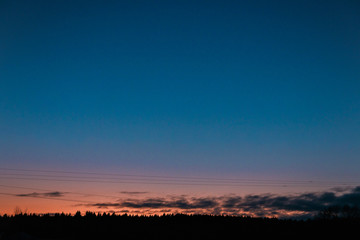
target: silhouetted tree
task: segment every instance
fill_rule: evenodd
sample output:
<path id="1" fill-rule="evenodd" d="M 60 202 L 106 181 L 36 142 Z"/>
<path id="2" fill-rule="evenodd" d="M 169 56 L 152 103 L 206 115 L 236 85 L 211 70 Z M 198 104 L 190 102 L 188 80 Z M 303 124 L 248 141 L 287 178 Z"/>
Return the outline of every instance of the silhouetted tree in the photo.
<path id="1" fill-rule="evenodd" d="M 139 216 L 119 215 L 106 213 L 100 214 L 96 214 L 92 212 L 86 212 L 83 217 L 79 210 L 73 217 L 69 214 L 46 214 L 42 215 L 28 214 L 26 215 L 22 214 L 11 216 L 0 216 L 0 233 L 4 232 L 4 239 L 14 233 L 18 233 L 22 232 L 41 239 L 88 239 L 92 238 L 105 239 L 111 239 L 121 237 L 121 239 L 184 239 L 188 238 L 209 239 L 226 239 L 240 233 L 242 238 L 253 237 L 286 236 L 308 237 L 313 235 L 326 236 L 340 236 L 344 239 L 344 235 L 356 233 L 360 226 L 359 208 L 352 206 L 334 207 L 334 206 L 325 209 L 319 213 L 320 218 L 305 221 L 295 220 L 282 220 L 274 218 L 260 218 L 207 215 L 192 215 L 176 214 L 156 216 Z"/>
<path id="2" fill-rule="evenodd" d="M 81 212 L 79 211 L 77 211 L 74 216 L 75 217 L 79 218 L 80 216 L 81 218 Z"/>
<path id="3" fill-rule="evenodd" d="M 333 206 L 325 208 L 318 213 L 317 218 L 327 220 L 335 219 L 338 218 L 339 214 L 339 210 L 340 210 L 338 206 Z"/>

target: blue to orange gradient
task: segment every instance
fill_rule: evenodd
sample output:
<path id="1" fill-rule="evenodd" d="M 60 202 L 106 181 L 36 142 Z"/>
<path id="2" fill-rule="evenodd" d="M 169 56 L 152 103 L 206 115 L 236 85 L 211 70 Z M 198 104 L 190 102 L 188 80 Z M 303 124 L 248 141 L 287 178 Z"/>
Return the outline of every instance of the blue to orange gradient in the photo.
<path id="1" fill-rule="evenodd" d="M 288 196 L 292 194 L 301 197 L 304 192 L 319 193 L 353 194 L 360 183 L 359 173 L 360 139 L 360 47 L 360 4 L 355 1 L 224 1 L 89 1 L 0 1 L 0 168 L 0 214 L 12 213 L 16 206 L 35 212 L 73 212 L 77 210 L 126 211 L 141 211 L 139 199 L 149 206 L 148 213 L 163 211 L 206 211 L 211 208 L 211 213 L 222 213 L 226 201 L 234 200 L 246 214 L 245 201 L 230 196 L 244 197 L 265 195 Z M 138 176 L 179 177 L 183 184 L 148 183 L 149 177 L 139 183 L 99 183 L 75 176 L 83 176 L 80 172 L 92 172 L 104 174 L 127 174 Z M 217 186 L 225 179 L 245 179 L 247 184 L 235 187 L 228 183 Z M 56 173 L 50 171 L 79 172 L 54 180 Z M 184 184 L 185 178 L 194 183 L 199 176 L 206 185 Z M 110 181 L 108 176 L 103 175 L 99 181 Z M 42 171 L 38 172 L 15 171 L 16 169 Z M 176 201 L 183 204 L 184 208 L 176 207 Z"/>

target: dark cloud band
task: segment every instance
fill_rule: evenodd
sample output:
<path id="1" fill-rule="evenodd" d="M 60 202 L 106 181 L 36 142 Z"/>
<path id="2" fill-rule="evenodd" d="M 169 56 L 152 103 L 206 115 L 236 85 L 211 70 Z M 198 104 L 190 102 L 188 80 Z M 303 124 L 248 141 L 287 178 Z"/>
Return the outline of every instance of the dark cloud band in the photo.
<path id="1" fill-rule="evenodd" d="M 53 192 L 39 193 L 36 192 L 24 194 L 18 194 L 15 196 L 22 197 L 60 197 L 64 196 L 64 193 L 56 191 Z"/>
<path id="2" fill-rule="evenodd" d="M 238 215 L 242 215 L 246 214 L 256 216 L 264 216 L 275 215 L 280 217 L 288 214 L 292 212 L 301 215 L 313 215 L 327 207 L 334 206 L 360 206 L 360 187 L 356 187 L 347 192 L 339 191 L 330 191 L 318 193 L 313 192 L 293 195 L 283 195 L 265 194 L 241 196 L 231 195 L 216 197 L 212 197 L 200 198 L 183 196 L 167 198 L 124 199 L 116 202 L 88 204 L 87 206 L 91 206 L 105 209 L 110 208 L 122 209 L 123 208 L 137 210 L 146 209 L 159 210 L 170 209 L 193 213 L 221 214 Z"/>
<path id="3" fill-rule="evenodd" d="M 143 192 L 139 191 L 122 191 L 119 193 L 129 195 L 137 195 L 146 194 L 149 192 L 141 191 Z"/>

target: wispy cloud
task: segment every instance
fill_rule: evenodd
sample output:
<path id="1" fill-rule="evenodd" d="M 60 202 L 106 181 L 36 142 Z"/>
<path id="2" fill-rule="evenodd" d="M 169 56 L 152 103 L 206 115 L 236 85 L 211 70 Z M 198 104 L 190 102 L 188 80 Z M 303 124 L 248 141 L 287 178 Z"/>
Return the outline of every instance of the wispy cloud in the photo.
<path id="1" fill-rule="evenodd" d="M 119 193 L 127 195 L 139 195 L 146 194 L 149 192 L 143 191 L 122 191 Z"/>
<path id="2" fill-rule="evenodd" d="M 292 214 L 296 214 L 306 216 L 310 216 L 329 206 L 341 206 L 345 205 L 356 206 L 360 206 L 360 187 L 355 187 L 346 192 L 333 189 L 332 191 L 320 192 L 312 192 L 289 195 L 263 194 L 241 196 L 233 195 L 229 195 L 210 197 L 200 197 L 174 196 L 165 198 L 122 199 L 115 202 L 108 202 L 102 203 L 88 204 L 86 205 L 105 209 L 109 208 L 114 209 L 126 209 L 136 211 L 142 210 L 171 211 L 189 213 L 224 214 L 231 215 L 273 216 L 282 217 Z"/>
<path id="3" fill-rule="evenodd" d="M 21 197 L 60 197 L 64 196 L 64 193 L 63 192 L 55 191 L 53 192 L 49 192 L 41 193 L 35 192 L 23 194 L 16 194 L 16 196 Z"/>
<path id="4" fill-rule="evenodd" d="M 189 199 L 182 197 L 177 197 L 179 198 L 174 197 L 173 199 L 158 198 L 136 199 L 137 200 L 131 199 L 125 200 L 120 203 L 122 207 L 133 208 L 168 208 L 189 209 L 195 209 L 204 208 L 206 209 L 216 207 L 218 203 L 216 198 L 195 198 Z"/>

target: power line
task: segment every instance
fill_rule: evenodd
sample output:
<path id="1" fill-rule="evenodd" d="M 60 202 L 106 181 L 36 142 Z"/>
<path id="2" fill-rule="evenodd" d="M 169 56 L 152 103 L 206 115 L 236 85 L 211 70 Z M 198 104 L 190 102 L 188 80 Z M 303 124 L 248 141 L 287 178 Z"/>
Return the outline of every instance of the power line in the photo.
<path id="1" fill-rule="evenodd" d="M 44 175 L 44 177 L 60 177 L 83 178 L 90 178 L 94 179 L 94 177 L 78 176 L 79 174 L 82 175 L 110 176 L 115 176 L 110 178 L 105 177 L 101 177 L 101 179 L 114 180 L 114 179 L 125 180 L 144 180 L 149 181 L 151 180 L 146 178 L 153 178 L 158 181 L 165 181 L 169 179 L 176 181 L 187 181 L 191 182 L 198 181 L 202 180 L 207 182 L 211 181 L 228 182 L 238 182 L 267 183 L 292 184 L 299 183 L 312 184 L 310 183 L 347 184 L 357 184 L 357 182 L 337 182 L 331 181 L 309 180 L 291 180 L 261 179 L 257 179 L 241 178 L 243 179 L 235 178 L 222 178 L 200 177 L 183 177 L 167 176 L 145 175 L 121 174 L 102 173 L 92 172 L 70 171 L 41 170 L 29 169 L 5 168 L 0 168 L 0 170 L 5 171 L 25 172 L 56 173 L 60 173 L 68 175 L 71 174 L 76 174 L 76 176 L 68 176 L 48 175 Z M 1 175 L 12 174 L 14 175 L 19 173 L 6 173 Z M 125 177 L 131 179 L 122 179 Z M 25 175 L 31 175 L 27 174 L 23 173 Z"/>
<path id="2" fill-rule="evenodd" d="M 280 183 L 278 184 L 286 183 L 290 183 L 288 182 L 279 182 L 253 181 L 249 180 L 245 181 L 233 181 L 235 180 L 229 181 L 202 180 L 198 180 L 180 179 L 182 180 L 174 179 L 157 179 L 135 178 L 134 177 L 128 178 L 129 177 L 124 178 L 118 177 L 119 178 L 113 177 L 95 177 L 79 176 L 75 176 L 53 175 L 36 174 L 20 173 L 2 173 L 2 176 L 8 176 L 13 177 L 11 176 L 30 177 L 39 177 L 44 178 L 42 177 L 49 178 L 54 178 L 81 179 L 102 180 L 110 180 L 129 181 L 127 180 L 134 181 L 152 181 L 169 182 L 173 182 L 178 183 L 176 182 L 205 183 L 214 183 L 212 182 L 219 183 L 260 183 L 273 184 Z M 314 183 L 311 181 L 307 181 L 309 182 L 289 182 L 292 184 L 309 184 Z"/>
<path id="3" fill-rule="evenodd" d="M 235 178 L 222 178 L 200 177 L 187 177 L 171 176 L 149 175 L 122 174 L 102 173 L 94 172 L 72 171 L 68 171 L 46 170 L 25 169 L 9 168 L 0 168 L 0 170 L 11 171 L 30 172 L 34 172 L 57 173 L 69 174 L 94 175 L 105 176 L 128 177 L 141 177 L 143 178 L 174 179 L 197 180 L 195 179 L 201 180 L 234 181 L 240 181 L 269 182 L 288 182 L 286 183 L 293 182 L 302 182 L 300 183 L 309 182 L 314 182 L 311 180 L 287 180 L 265 179 L 257 179 L 241 178 L 243 179 Z"/>
<path id="4" fill-rule="evenodd" d="M 142 184 L 173 185 L 182 185 L 197 186 L 195 185 L 202 186 L 215 186 L 238 187 L 251 186 L 256 187 L 274 186 L 285 187 L 289 187 L 292 185 L 288 183 L 239 183 L 235 184 L 213 183 L 199 183 L 193 182 L 195 183 L 177 182 L 171 182 L 139 181 L 106 181 L 94 180 L 76 179 L 78 180 L 70 179 L 63 179 L 49 178 L 27 177 L 4 177 L 0 176 L 0 179 L 6 179 L 29 180 L 49 181 L 66 182 L 81 182 L 102 183 L 125 184 Z M 348 186 L 349 184 L 344 183 L 338 184 L 334 184 L 324 183 L 318 186 L 335 186 L 333 185 L 342 186 Z M 306 184 L 307 185 L 301 185 L 297 184 L 296 186 L 317 186 L 315 184 L 310 185 Z"/>

